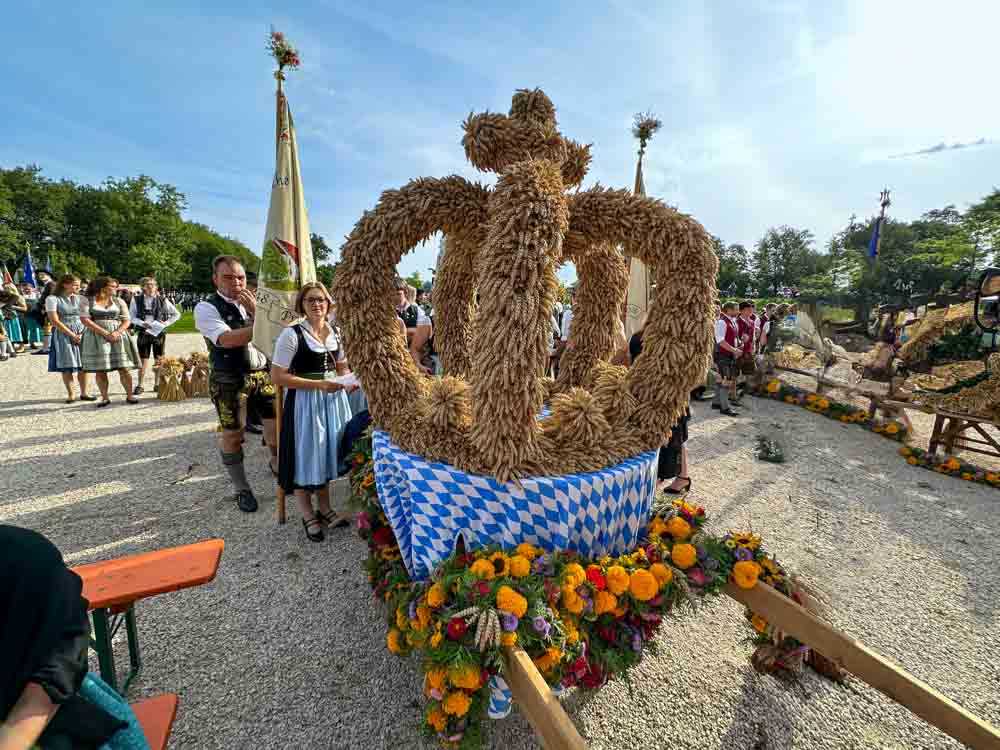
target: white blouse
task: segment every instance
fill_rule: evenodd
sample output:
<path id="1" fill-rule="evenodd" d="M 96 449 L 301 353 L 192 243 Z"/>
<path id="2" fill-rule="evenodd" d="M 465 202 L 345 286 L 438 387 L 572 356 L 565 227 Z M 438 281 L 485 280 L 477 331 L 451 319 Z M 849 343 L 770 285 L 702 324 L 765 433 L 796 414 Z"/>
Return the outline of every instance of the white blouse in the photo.
<path id="1" fill-rule="evenodd" d="M 335 360 L 339 363 L 345 361 L 345 355 L 339 338 L 335 330 L 331 326 L 331 331 L 324 342 L 320 341 L 307 321 L 303 320 L 300 324 L 303 331 L 303 337 L 310 350 L 317 353 L 334 353 Z M 289 368 L 298 348 L 298 336 L 291 326 L 282 331 L 276 340 L 271 363 L 285 369 Z"/>
<path id="2" fill-rule="evenodd" d="M 106 306 L 96 302 L 96 299 L 92 304 L 88 297 L 82 297 L 79 308 L 79 313 L 81 318 L 91 318 L 90 313 L 91 309 L 107 312 L 117 309 L 120 317 L 125 319 L 129 319 L 129 312 L 123 300 L 119 298 L 114 298 L 111 302 L 111 304 Z"/>

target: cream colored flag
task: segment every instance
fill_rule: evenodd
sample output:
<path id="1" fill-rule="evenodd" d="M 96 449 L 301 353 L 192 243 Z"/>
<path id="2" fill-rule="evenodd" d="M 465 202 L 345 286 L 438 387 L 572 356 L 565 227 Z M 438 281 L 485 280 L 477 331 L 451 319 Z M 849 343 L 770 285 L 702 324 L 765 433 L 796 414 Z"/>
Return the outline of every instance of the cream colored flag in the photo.
<path id="1" fill-rule="evenodd" d="M 295 298 L 302 284 L 317 280 L 310 239 L 310 232 L 301 177 L 296 136 L 292 117 L 279 80 L 276 117 L 276 163 L 259 275 L 257 297 L 257 311 L 254 323 L 253 342 L 270 360 L 276 339 L 282 329 L 300 317 L 294 310 Z"/>
<path id="2" fill-rule="evenodd" d="M 638 258 L 628 257 L 629 280 L 624 321 L 627 339 L 631 337 L 639 328 L 649 308 L 651 281 L 650 269 Z M 640 196 L 645 196 L 645 191 L 642 172 L 642 156 L 640 152 L 636 170 L 634 194 Z"/>

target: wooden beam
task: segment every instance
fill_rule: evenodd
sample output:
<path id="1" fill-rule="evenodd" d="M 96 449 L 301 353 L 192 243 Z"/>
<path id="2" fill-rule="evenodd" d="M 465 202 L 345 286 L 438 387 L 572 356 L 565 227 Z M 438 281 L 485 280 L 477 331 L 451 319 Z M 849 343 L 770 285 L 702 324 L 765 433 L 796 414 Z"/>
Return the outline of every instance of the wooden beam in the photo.
<path id="1" fill-rule="evenodd" d="M 976 750 L 1000 750 L 1000 731 L 968 712 L 951 700 L 862 644 L 814 616 L 793 601 L 769 586 L 760 584 L 748 591 L 729 583 L 724 589 L 725 593 L 763 617 L 787 634 L 806 644 L 953 738 Z"/>
<path id="2" fill-rule="evenodd" d="M 504 654 L 506 668 L 503 675 L 518 707 L 528 720 L 545 750 L 587 750 L 587 745 L 527 653 L 519 647 L 505 647 Z"/>

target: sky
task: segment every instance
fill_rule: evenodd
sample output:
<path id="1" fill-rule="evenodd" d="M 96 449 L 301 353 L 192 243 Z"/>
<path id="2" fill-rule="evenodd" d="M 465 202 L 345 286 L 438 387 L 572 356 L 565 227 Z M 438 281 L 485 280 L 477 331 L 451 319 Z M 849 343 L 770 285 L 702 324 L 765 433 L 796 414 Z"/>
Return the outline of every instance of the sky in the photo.
<path id="1" fill-rule="evenodd" d="M 691 215 L 724 241 L 752 246 L 769 227 L 787 224 L 812 230 L 819 248 L 854 215 L 875 214 L 881 188 L 892 189 L 891 215 L 906 220 L 951 203 L 963 209 L 1000 184 L 1000 97 L 995 96 L 995 30 L 1000 27 L 1000 2 L 957 0 L 944 4 L 924 0 L 705 2 L 509 2 L 501 3 L 302 0 L 281 5 L 245 0 L 97 3 L 23 0 L 4 9 L 5 46 L 0 65 L 10 107 L 0 148 L 0 166 L 37 163 L 48 177 L 91 183 L 143 173 L 178 187 L 188 198 L 187 216 L 258 249 L 262 243 L 274 163 L 274 78 L 265 46 L 269 25 L 281 29 L 299 50 L 303 68 L 289 73 L 285 89 L 295 118 L 310 224 L 335 248 L 384 191 L 416 177 L 456 174 L 486 183 L 494 179 L 467 164 L 461 145 L 461 122 L 470 112 L 507 111 L 515 89 L 541 87 L 555 103 L 562 133 L 592 146 L 594 159 L 584 186 L 632 187 L 637 145 L 629 129 L 634 112 L 651 110 L 664 122 L 644 161 L 646 192 Z M 438 249 L 432 242 L 405 255 L 399 271 L 428 277 Z"/>

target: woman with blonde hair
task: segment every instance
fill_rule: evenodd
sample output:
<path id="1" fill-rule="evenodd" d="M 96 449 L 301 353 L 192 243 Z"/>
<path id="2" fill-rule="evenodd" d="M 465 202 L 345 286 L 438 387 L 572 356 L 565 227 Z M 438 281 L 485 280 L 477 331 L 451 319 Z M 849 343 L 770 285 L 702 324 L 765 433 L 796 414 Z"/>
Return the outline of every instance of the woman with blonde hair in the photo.
<path id="1" fill-rule="evenodd" d="M 81 342 L 81 357 L 84 371 L 94 373 L 102 399 L 97 408 L 110 406 L 108 372 L 117 371 L 126 395 L 126 403 L 137 404 L 139 400 L 133 397 L 131 370 L 139 368 L 139 358 L 135 342 L 127 333 L 131 323 L 128 305 L 117 295 L 118 283 L 113 277 L 100 276 L 91 284 L 92 296 L 80 305 L 80 318 L 86 328 Z"/>
<path id="2" fill-rule="evenodd" d="M 352 415 L 347 393 L 357 386 L 345 387 L 333 379 L 348 373 L 342 342 L 328 320 L 330 296 L 322 282 L 310 282 L 303 285 L 296 298 L 295 311 L 305 319 L 283 330 L 276 340 L 272 359 L 271 378 L 274 384 L 285 388 L 279 448 L 278 483 L 286 493 L 294 493 L 300 507 L 304 531 L 309 541 L 318 542 L 324 539 L 324 528 L 347 526 L 348 519 L 334 512 L 330 505 L 329 482 L 338 477 L 338 451 L 342 435 Z M 318 502 L 315 510 L 312 503 L 313 494 Z"/>
<path id="3" fill-rule="evenodd" d="M 88 378 L 83 369 L 80 347 L 84 331 L 80 316 L 80 308 L 83 301 L 79 294 L 80 288 L 80 278 L 72 274 L 66 274 L 60 278 L 51 294 L 46 297 L 44 307 L 52 330 L 49 350 L 48 371 L 60 373 L 67 392 L 67 403 L 73 403 L 76 399 L 73 388 L 73 374 L 76 373 L 80 391 L 80 401 L 95 401 L 97 398 L 88 394 Z"/>

